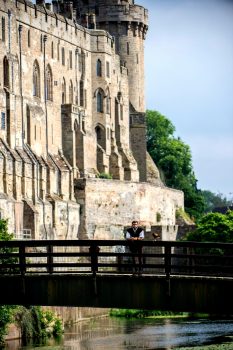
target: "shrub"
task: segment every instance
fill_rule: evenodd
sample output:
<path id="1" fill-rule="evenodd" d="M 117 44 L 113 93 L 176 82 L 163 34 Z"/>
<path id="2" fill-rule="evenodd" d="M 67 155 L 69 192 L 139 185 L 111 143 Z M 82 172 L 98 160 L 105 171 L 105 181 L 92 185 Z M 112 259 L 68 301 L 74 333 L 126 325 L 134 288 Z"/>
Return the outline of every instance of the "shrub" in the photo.
<path id="1" fill-rule="evenodd" d="M 101 172 L 98 176 L 98 178 L 105 179 L 112 179 L 112 175 L 104 172 L 102 174 Z"/>

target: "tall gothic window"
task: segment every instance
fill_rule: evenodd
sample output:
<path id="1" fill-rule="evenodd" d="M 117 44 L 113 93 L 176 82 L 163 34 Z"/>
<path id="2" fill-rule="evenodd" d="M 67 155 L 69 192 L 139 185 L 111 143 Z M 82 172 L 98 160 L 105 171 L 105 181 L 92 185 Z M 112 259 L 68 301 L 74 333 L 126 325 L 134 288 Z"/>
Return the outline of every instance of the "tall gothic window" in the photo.
<path id="1" fill-rule="evenodd" d="M 78 81 L 76 79 L 75 97 L 75 104 L 78 105 L 79 104 L 78 100 L 79 102 L 79 93 L 78 95 L 79 91 Z"/>
<path id="2" fill-rule="evenodd" d="M 10 86 L 10 82 L 9 67 L 9 62 L 6 56 L 5 56 L 3 60 L 3 79 L 4 87 L 5 87 L 9 88 Z"/>
<path id="3" fill-rule="evenodd" d="M 1 112 L 1 129 L 4 130 L 6 129 L 6 116 L 5 112 Z"/>
<path id="4" fill-rule="evenodd" d="M 106 65 L 106 73 L 107 77 L 110 77 L 110 64 L 107 60 Z"/>
<path id="5" fill-rule="evenodd" d="M 63 78 L 62 85 L 62 104 L 65 104 L 66 102 L 66 83 L 65 78 Z"/>
<path id="6" fill-rule="evenodd" d="M 69 103 L 72 104 L 73 104 L 73 84 L 71 80 L 70 79 L 69 92 Z"/>
<path id="7" fill-rule="evenodd" d="M 63 46 L 62 49 L 62 65 L 65 65 L 65 50 Z"/>
<path id="8" fill-rule="evenodd" d="M 72 69 L 73 65 L 73 54 L 71 50 L 69 52 L 69 68 Z"/>
<path id="9" fill-rule="evenodd" d="M 37 61 L 38 60 L 35 60 L 33 66 L 33 96 L 41 97 L 40 96 L 40 72 L 39 65 Z"/>
<path id="10" fill-rule="evenodd" d="M 98 59 L 96 65 L 96 72 L 97 76 L 101 77 L 102 75 L 102 63 L 100 59 Z"/>
<path id="11" fill-rule="evenodd" d="M 27 131 L 27 142 L 30 146 L 31 144 L 31 123 L 30 110 L 28 104 L 27 107 L 26 111 Z"/>
<path id="12" fill-rule="evenodd" d="M 98 145 L 99 145 L 104 149 L 106 149 L 106 131 L 103 125 L 99 124 L 98 124 L 95 129 L 96 133 L 96 140 Z"/>
<path id="13" fill-rule="evenodd" d="M 96 96 L 97 102 L 97 112 L 102 113 L 103 113 L 103 92 L 100 90 L 99 89 Z"/>
<path id="14" fill-rule="evenodd" d="M 43 36 L 41 33 L 40 40 L 40 51 L 43 52 Z"/>
<path id="15" fill-rule="evenodd" d="M 53 87 L 52 72 L 50 65 L 48 64 L 46 68 L 46 75 L 45 88 L 46 86 L 45 93 L 45 99 L 48 100 L 52 101 L 53 99 L 53 89 L 52 89 Z"/>
<path id="16" fill-rule="evenodd" d="M 2 41 L 5 42 L 6 35 L 6 31 L 5 26 L 6 28 L 5 21 L 5 17 L 2 17 L 2 29 L 1 27 L 2 31 Z"/>
<path id="17" fill-rule="evenodd" d="M 83 75 L 85 74 L 86 64 L 85 53 L 83 50 L 79 55 L 79 70 Z"/>
<path id="18" fill-rule="evenodd" d="M 84 84 L 82 80 L 80 82 L 80 86 L 79 90 L 80 94 L 80 106 L 84 107 L 84 96 L 85 98 L 84 93 Z"/>
<path id="19" fill-rule="evenodd" d="M 51 45 L 51 57 L 54 58 L 54 44 L 52 40 Z"/>
<path id="20" fill-rule="evenodd" d="M 32 46 L 31 45 L 31 39 L 30 30 L 28 30 L 28 47 Z"/>
<path id="21" fill-rule="evenodd" d="M 58 41 L 57 46 L 57 59 L 59 62 L 60 58 L 60 44 Z"/>

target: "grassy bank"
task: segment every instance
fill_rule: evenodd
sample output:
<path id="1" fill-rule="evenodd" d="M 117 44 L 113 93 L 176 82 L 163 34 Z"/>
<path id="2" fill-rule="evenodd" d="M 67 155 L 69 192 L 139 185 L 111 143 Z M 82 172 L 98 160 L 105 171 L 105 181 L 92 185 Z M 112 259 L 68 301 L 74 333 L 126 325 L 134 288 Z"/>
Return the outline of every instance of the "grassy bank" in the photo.
<path id="1" fill-rule="evenodd" d="M 209 318 L 209 314 L 194 314 L 182 312 L 172 312 L 168 311 L 152 310 L 148 310 L 128 309 L 111 309 L 110 312 L 110 316 L 118 317 L 131 318 Z"/>
<path id="2" fill-rule="evenodd" d="M 185 347 L 175 348 L 172 350 L 232 350 L 233 348 L 233 344 L 231 343 L 225 343 L 223 344 L 209 345 L 205 345 L 194 347 Z"/>

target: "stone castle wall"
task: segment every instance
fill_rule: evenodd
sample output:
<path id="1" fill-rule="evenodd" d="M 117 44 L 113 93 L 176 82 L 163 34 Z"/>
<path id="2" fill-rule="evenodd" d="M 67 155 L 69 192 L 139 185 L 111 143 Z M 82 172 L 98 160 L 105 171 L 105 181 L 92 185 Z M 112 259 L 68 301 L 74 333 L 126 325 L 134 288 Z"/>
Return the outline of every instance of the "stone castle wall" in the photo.
<path id="1" fill-rule="evenodd" d="M 0 180 L 0 217 L 9 219 L 9 230 L 20 238 L 51 239 L 90 237 L 95 236 L 94 225 L 105 234 L 110 226 L 128 225 L 132 217 L 136 216 L 149 225 L 155 224 L 154 215 L 160 210 L 164 221 L 173 223 L 175 207 L 183 207 L 181 192 L 166 189 L 161 185 L 156 168 L 151 166 L 148 174 L 145 133 L 144 64 L 144 41 L 147 28 L 147 11 L 131 2 L 99 1 L 98 14 L 90 25 L 83 25 L 74 14 L 71 2 L 53 1 L 54 7 L 39 0 L 36 5 L 26 0 L 8 1 L 0 0 Z M 107 198 L 110 195 L 117 198 L 118 208 L 113 217 Z M 101 173 L 111 174 L 113 181 L 105 182 L 96 178 Z M 95 202 L 91 199 L 90 193 L 100 204 L 101 216 L 93 215 L 97 208 Z M 77 190 L 76 185 L 79 181 L 87 186 L 83 191 Z M 122 209 L 128 207 L 128 214 Z M 153 186 L 145 182 L 152 181 Z M 154 208 L 154 197 L 157 203 Z M 113 237 L 110 229 L 109 237 Z M 146 193 L 141 196 L 136 193 Z M 92 1 L 93 6 L 98 3 Z"/>
<path id="2" fill-rule="evenodd" d="M 81 208 L 81 222 L 86 224 L 81 227 L 79 233 L 81 239 L 122 239 L 123 235 L 124 227 L 129 226 L 134 219 L 139 220 L 141 224 L 150 230 L 151 226 L 159 225 L 169 227 L 176 225 L 176 208 L 182 208 L 184 199 L 181 191 L 174 190 L 164 187 L 146 183 L 116 181 L 104 179 L 77 179 L 75 185 L 75 195 Z M 173 233 L 172 238 L 176 237 Z M 164 237 L 165 240 L 168 236 Z"/>

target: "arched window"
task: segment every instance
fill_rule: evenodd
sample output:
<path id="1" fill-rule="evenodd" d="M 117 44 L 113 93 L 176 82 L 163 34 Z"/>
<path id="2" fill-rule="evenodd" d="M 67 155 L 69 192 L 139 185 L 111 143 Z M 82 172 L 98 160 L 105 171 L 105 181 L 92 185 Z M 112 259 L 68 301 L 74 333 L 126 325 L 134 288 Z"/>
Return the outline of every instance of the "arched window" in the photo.
<path id="1" fill-rule="evenodd" d="M 98 124 L 95 129 L 96 133 L 96 140 L 98 145 L 99 145 L 104 149 L 106 149 L 106 138 L 105 129 L 103 125 L 99 124 Z"/>
<path id="2" fill-rule="evenodd" d="M 62 85 L 62 104 L 65 104 L 66 102 L 66 83 L 65 78 L 63 78 Z"/>
<path id="3" fill-rule="evenodd" d="M 70 79 L 69 92 L 69 103 L 72 104 L 73 104 L 73 84 L 71 80 Z"/>
<path id="4" fill-rule="evenodd" d="M 100 59 L 98 59 L 96 65 L 96 72 L 97 76 L 101 77 L 102 75 L 102 64 Z"/>
<path id="5" fill-rule="evenodd" d="M 53 97 L 53 89 L 52 89 L 53 87 L 52 72 L 50 65 L 48 64 L 46 68 L 46 79 L 45 83 L 46 83 L 45 95 L 45 99 L 48 100 L 52 101 Z"/>
<path id="6" fill-rule="evenodd" d="M 40 72 L 39 65 L 37 61 L 38 60 L 35 60 L 33 66 L 33 96 L 41 97 L 40 96 Z"/>
<path id="7" fill-rule="evenodd" d="M 97 112 L 102 113 L 103 113 L 103 91 L 99 89 L 96 95 L 97 103 Z"/>
<path id="8" fill-rule="evenodd" d="M 5 56 L 3 60 L 3 79 L 4 87 L 5 87 L 9 88 L 10 86 L 10 82 L 9 67 L 9 62 L 6 56 Z"/>

